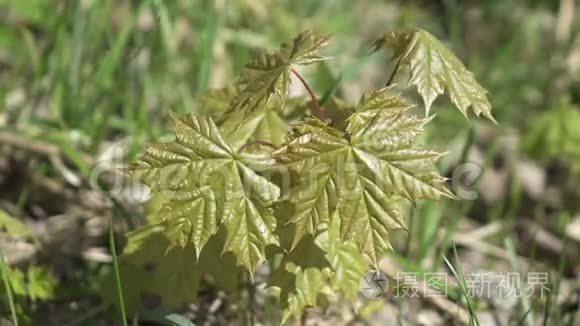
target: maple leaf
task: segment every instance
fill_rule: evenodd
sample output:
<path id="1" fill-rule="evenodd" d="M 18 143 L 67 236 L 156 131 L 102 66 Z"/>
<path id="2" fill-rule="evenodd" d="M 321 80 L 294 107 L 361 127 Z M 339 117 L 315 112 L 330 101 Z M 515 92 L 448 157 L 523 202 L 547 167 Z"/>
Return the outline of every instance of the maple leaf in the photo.
<path id="1" fill-rule="evenodd" d="M 275 145 L 281 144 L 284 140 L 287 132 L 289 128 L 287 118 L 282 111 L 282 103 L 273 100 L 269 107 L 263 106 L 258 107 L 251 116 L 247 116 L 244 111 L 237 111 L 224 115 L 233 99 L 240 93 L 238 87 L 232 86 L 227 86 L 220 89 L 212 89 L 207 91 L 202 95 L 201 100 L 203 111 L 218 121 L 222 118 L 224 118 L 219 127 L 224 131 L 224 136 L 227 142 L 235 149 L 237 149 L 251 141 L 263 141 Z M 292 103 L 291 107 L 296 107 L 298 103 Z"/>
<path id="2" fill-rule="evenodd" d="M 476 81 L 473 75 L 454 54 L 435 37 L 427 31 L 419 29 L 406 32 L 393 32 L 387 33 L 377 40 L 374 44 L 375 51 L 385 46 L 393 49 L 395 58 L 399 61 L 397 66 L 408 66 L 410 70 L 409 85 L 416 85 L 419 93 L 423 98 L 427 115 L 429 115 L 430 108 L 435 98 L 446 90 L 453 104 L 467 117 L 467 111 L 470 107 L 477 116 L 481 114 L 497 124 L 491 113 L 491 105 L 487 97 L 487 90 Z"/>
<path id="3" fill-rule="evenodd" d="M 341 224 L 341 238 L 354 240 L 376 265 L 379 258 L 389 250 L 388 236 L 390 231 L 405 227 L 400 213 L 404 198 L 412 202 L 421 199 L 437 199 L 441 196 L 453 197 L 444 185 L 444 179 L 436 172 L 435 162 L 441 155 L 433 151 L 420 149 L 413 143 L 429 119 L 422 119 L 403 113 L 409 106 L 403 106 L 395 110 L 384 109 L 374 115 L 373 119 L 363 126 L 356 119 L 347 126 L 349 134 L 327 126 L 318 119 L 309 119 L 298 125 L 287 143 L 274 153 L 275 157 L 298 176 L 293 180 L 294 186 L 287 197 L 295 206 L 295 215 L 287 222 L 295 225 L 294 247 L 305 234 L 312 234 L 319 230 L 328 228 L 329 219 L 337 208 L 340 212 Z M 355 111 L 365 111 L 367 101 L 364 95 Z M 387 96 L 383 96 L 382 102 L 386 105 L 390 103 Z"/>
<path id="4" fill-rule="evenodd" d="M 225 136 L 229 143 L 235 148 L 239 148 L 251 141 L 263 141 L 273 145 L 279 145 L 284 142 L 286 134 L 289 128 L 288 124 L 281 115 L 277 109 L 268 109 L 264 107 L 255 110 L 251 116 L 246 116 L 243 111 L 239 111 L 233 112 L 223 124 L 222 126 L 225 131 Z"/>
<path id="5" fill-rule="evenodd" d="M 398 94 L 391 94 L 392 87 L 386 87 L 381 89 L 365 92 L 361 97 L 358 104 L 347 120 L 348 120 L 348 132 L 352 132 L 354 128 L 358 128 L 369 123 L 379 114 L 399 114 L 413 107 L 408 103 Z"/>
<path id="6" fill-rule="evenodd" d="M 199 100 L 201 107 L 201 113 L 210 115 L 214 119 L 219 120 L 228 108 L 231 102 L 239 93 L 239 87 L 235 85 L 228 85 L 222 88 L 210 89 L 206 90 L 200 97 Z"/>
<path id="7" fill-rule="evenodd" d="M 310 236 L 303 239 L 298 246 L 285 256 L 280 264 L 280 268 L 275 271 L 271 278 L 269 286 L 276 288 L 280 291 L 280 301 L 282 305 L 282 325 L 292 316 L 300 317 L 305 309 L 309 307 L 320 305 L 320 299 L 324 296 L 331 296 L 334 294 L 330 291 L 332 272 L 328 262 L 325 258 L 325 253 L 321 248 L 317 246 L 313 238 Z"/>
<path id="8" fill-rule="evenodd" d="M 367 271 L 368 265 L 364 257 L 353 240 L 344 241 L 340 235 L 340 219 L 337 212 L 331 217 L 331 224 L 328 230 L 321 233 L 315 238 L 308 236 L 301 241 L 296 248 L 286 255 L 281 263 L 281 267 L 273 274 L 270 286 L 280 289 L 280 298 L 283 305 L 283 323 L 291 316 L 299 317 L 307 307 L 318 306 L 339 294 L 331 289 L 336 289 L 347 298 L 352 300 L 356 299 L 360 277 Z"/>
<path id="9" fill-rule="evenodd" d="M 359 282 L 361 277 L 368 269 L 368 264 L 365 258 L 361 253 L 355 241 L 351 239 L 345 241 L 341 236 L 341 220 L 338 210 L 332 216 L 328 231 L 320 235 L 316 240 L 317 244 L 326 251 L 325 257 L 330 264 L 334 273 L 332 279 L 334 284 L 347 299 L 355 301 L 359 292 Z"/>
<path id="10" fill-rule="evenodd" d="M 184 119 L 174 118 L 176 126 L 176 138 L 173 142 L 150 145 L 143 156 L 129 168 L 128 172 L 137 177 L 155 193 L 165 193 L 168 200 L 163 204 L 159 213 L 168 231 L 173 245 L 186 246 L 190 241 L 194 246 L 197 257 L 210 237 L 216 233 L 222 224 L 227 232 L 224 250 L 232 251 L 240 264 L 252 273 L 258 262 L 264 259 L 264 249 L 266 245 L 279 243 L 274 232 L 276 222 L 269 206 L 280 196 L 280 189 L 260 174 L 276 163 L 267 153 L 246 153 L 238 154 L 224 139 L 221 131 L 210 117 L 189 115 Z"/>
<path id="11" fill-rule="evenodd" d="M 134 314 L 142 308 L 149 308 L 153 304 L 174 308 L 179 308 L 188 303 L 192 302 L 197 296 L 202 275 L 210 273 L 216 283 L 228 289 L 235 289 L 235 283 L 241 272 L 236 267 L 236 259 L 230 254 L 220 255 L 220 248 L 225 236 L 222 232 L 212 237 L 204 248 L 199 259 L 196 259 L 194 248 L 191 243 L 182 248 L 180 247 L 167 250 L 170 240 L 164 230 L 164 226 L 154 225 L 129 233 L 127 244 L 119 261 L 119 268 L 124 297 L 124 303 L 129 313 Z M 103 281 L 110 286 L 103 287 L 103 297 L 106 302 L 118 304 L 118 295 L 115 288 L 114 274 L 112 273 Z"/>
<path id="12" fill-rule="evenodd" d="M 281 98 L 283 103 L 287 95 L 290 79 L 289 75 L 293 65 L 305 65 L 325 60 L 328 58 L 319 55 L 318 51 L 328 43 L 329 37 L 316 34 L 311 31 L 304 31 L 296 37 L 290 42 L 282 44 L 280 49 L 274 53 L 270 53 L 263 51 L 256 56 L 242 71 L 238 82 L 240 86 L 240 92 L 233 100 L 228 111 L 230 112 L 242 109 L 246 111 L 246 115 L 254 111 L 261 106 L 267 106 L 272 96 L 276 94 Z"/>
<path id="13" fill-rule="evenodd" d="M 156 304 L 162 304 L 169 307 L 178 308 L 185 303 L 194 300 L 197 296 L 201 274 L 201 269 L 197 261 L 191 244 L 184 248 L 175 248 L 167 253 L 167 247 L 170 243 L 169 239 L 162 233 L 163 227 L 149 227 L 129 234 L 127 246 L 119 260 L 119 268 L 124 297 L 123 302 L 130 315 L 136 313 L 141 307 Z M 118 297 L 115 287 L 114 275 L 112 273 L 106 277 L 104 283 L 110 285 L 103 288 L 103 297 L 105 302 L 118 304 Z"/>

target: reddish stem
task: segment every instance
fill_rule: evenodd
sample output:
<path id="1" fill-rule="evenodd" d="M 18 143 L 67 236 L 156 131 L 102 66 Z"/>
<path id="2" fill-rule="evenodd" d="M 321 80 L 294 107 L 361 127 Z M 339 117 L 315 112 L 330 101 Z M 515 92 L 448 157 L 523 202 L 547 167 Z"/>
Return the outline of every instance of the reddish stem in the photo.
<path id="1" fill-rule="evenodd" d="M 324 113 L 318 101 L 318 100 L 313 91 L 310 87 L 306 81 L 295 69 L 291 67 L 290 70 L 300 81 L 303 85 L 306 90 L 309 94 L 311 98 L 312 106 L 312 113 L 319 118 L 324 121 L 325 120 Z"/>

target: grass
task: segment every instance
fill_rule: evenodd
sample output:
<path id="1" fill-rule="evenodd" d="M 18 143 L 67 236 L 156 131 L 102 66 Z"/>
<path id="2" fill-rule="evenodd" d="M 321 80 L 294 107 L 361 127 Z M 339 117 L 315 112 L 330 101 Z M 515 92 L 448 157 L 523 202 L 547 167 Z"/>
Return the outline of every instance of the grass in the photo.
<path id="1" fill-rule="evenodd" d="M 9 278 L 8 271 L 8 267 L 6 263 L 4 255 L 0 248 L 0 268 L 2 275 L 4 286 L 5 291 L 5 295 L 9 304 L 10 313 L 11 313 L 12 322 L 14 326 L 19 326 L 18 319 L 12 289 Z"/>
<path id="2" fill-rule="evenodd" d="M 113 269 L 115 277 L 115 283 L 117 291 L 119 303 L 120 317 L 124 326 L 127 326 L 127 316 L 125 308 L 123 292 L 123 286 L 121 281 L 121 277 L 118 260 L 116 247 L 115 242 L 115 238 L 113 230 L 113 226 L 112 217 L 109 217 L 109 237 L 110 251 L 113 258 Z"/>
<path id="3" fill-rule="evenodd" d="M 523 323 L 524 319 L 529 325 L 535 325 L 536 318 L 534 313 L 532 309 L 533 308 L 527 295 L 525 295 L 525 285 L 518 281 L 520 288 L 516 290 L 523 295 L 520 295 L 520 303 L 521 307 L 524 312 L 521 322 Z M 504 240 L 504 244 L 510 256 L 511 264 L 513 270 L 521 273 L 522 270 L 520 266 L 519 260 L 515 252 L 514 246 L 512 241 L 509 237 Z"/>
<path id="4" fill-rule="evenodd" d="M 480 325 L 479 321 L 477 317 L 476 311 L 473 305 L 471 295 L 468 289 L 464 274 L 461 268 L 456 269 L 450 261 L 445 257 L 443 257 L 444 261 L 451 272 L 458 282 L 460 287 L 461 293 L 466 304 L 468 309 L 469 315 L 469 325 L 471 326 L 473 325 L 478 326 Z M 453 250 L 455 261 L 460 262 L 459 257 L 455 246 L 453 246 Z"/>

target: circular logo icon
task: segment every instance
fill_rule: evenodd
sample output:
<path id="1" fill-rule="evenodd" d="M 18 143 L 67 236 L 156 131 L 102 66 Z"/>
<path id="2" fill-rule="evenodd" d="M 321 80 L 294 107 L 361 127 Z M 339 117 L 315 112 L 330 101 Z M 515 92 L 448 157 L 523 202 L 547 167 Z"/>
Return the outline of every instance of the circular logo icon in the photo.
<path id="1" fill-rule="evenodd" d="M 370 299 L 377 299 L 385 296 L 388 288 L 388 279 L 386 275 L 381 271 L 377 270 L 370 270 L 365 273 L 361 278 L 359 282 L 359 290 L 361 294 Z"/>

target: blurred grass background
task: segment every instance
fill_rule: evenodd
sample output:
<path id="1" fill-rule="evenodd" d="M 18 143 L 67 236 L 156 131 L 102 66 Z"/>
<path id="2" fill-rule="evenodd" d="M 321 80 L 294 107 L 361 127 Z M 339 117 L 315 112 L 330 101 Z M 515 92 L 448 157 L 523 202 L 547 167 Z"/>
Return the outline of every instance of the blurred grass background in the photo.
<path id="1" fill-rule="evenodd" d="M 440 167 L 449 174 L 460 162 L 475 161 L 483 167 L 484 175 L 477 179 L 477 200 L 421 204 L 413 210 L 409 234 L 397 259 L 408 268 L 433 272 L 445 267 L 442 255 L 449 254 L 453 242 L 468 249 L 475 244 L 457 237 L 468 230 L 496 230 L 474 246 L 497 253 L 482 260 L 474 259 L 469 250 L 460 251 L 459 260 L 467 266 L 496 270 L 497 257 L 518 255 L 554 274 L 553 282 L 566 284 L 568 293 L 560 299 L 559 289 L 551 302 L 541 302 L 524 318 L 574 324 L 574 309 L 578 310 L 578 243 L 580 236 L 578 214 L 580 151 L 580 24 L 575 0 L 463 1 L 387 1 L 241 0 L 237 1 L 163 0 L 0 0 L 0 209 L 3 214 L 26 224 L 39 239 L 24 259 L 14 245 L 4 247 L 3 252 L 13 269 L 44 266 L 53 276 L 38 279 L 45 284 L 46 299 L 21 290 L 20 313 L 32 321 L 52 311 L 55 323 L 92 323 L 110 318 L 98 299 L 99 277 L 110 269 L 109 255 L 96 249 L 107 247 L 106 216 L 115 216 L 119 236 L 139 224 L 139 208 L 132 200 L 106 193 L 94 198 L 88 185 L 97 162 L 129 162 L 148 142 L 170 135 L 167 119 L 170 111 L 181 113 L 200 111 L 199 96 L 207 89 L 225 86 L 259 48 L 274 48 L 306 28 L 335 35 L 329 52 L 335 59 L 305 73 L 320 96 L 337 85 L 336 92 L 355 102 L 363 91 L 380 86 L 393 68 L 385 53 L 369 55 L 373 39 L 387 30 L 423 27 L 446 42 L 489 91 L 498 128 L 479 121 L 468 122 L 443 99 L 438 100 L 434 111 L 438 116 L 425 136 L 425 142 L 451 153 Z M 92 208 L 80 225 L 69 226 L 81 214 Z M 23 277 L 22 284 L 33 284 L 34 277 Z M 404 319 L 418 322 L 404 308 Z M 9 316 L 7 300 L 1 316 Z M 537 240 L 540 232 L 550 241 Z M 522 302 L 519 316 L 527 314 Z M 0 220 L 0 226 L 14 225 Z"/>

